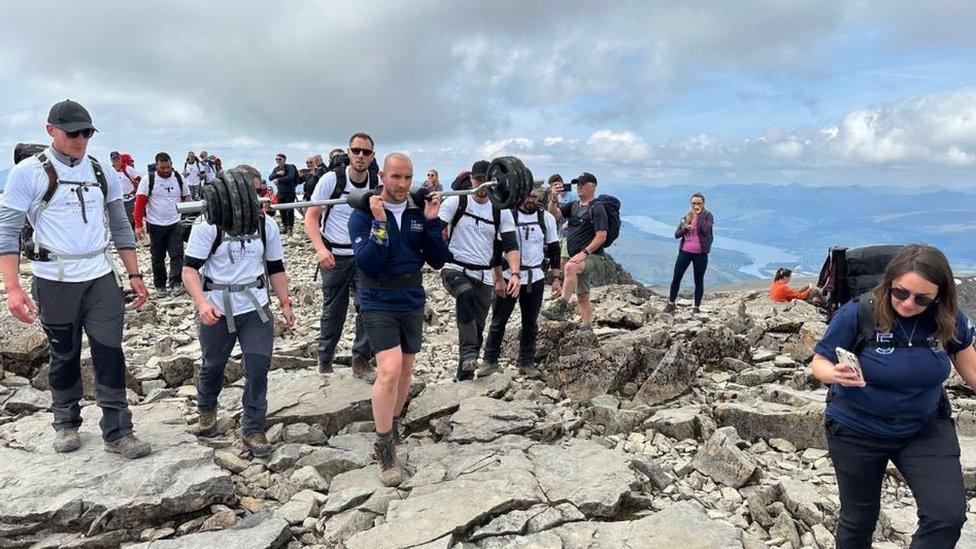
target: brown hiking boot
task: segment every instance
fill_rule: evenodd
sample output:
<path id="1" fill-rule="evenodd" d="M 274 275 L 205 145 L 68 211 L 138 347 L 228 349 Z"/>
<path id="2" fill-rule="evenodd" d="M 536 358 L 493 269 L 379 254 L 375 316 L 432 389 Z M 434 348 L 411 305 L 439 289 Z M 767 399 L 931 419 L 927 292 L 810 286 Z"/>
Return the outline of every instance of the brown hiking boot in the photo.
<path id="1" fill-rule="evenodd" d="M 109 442 L 105 442 L 105 448 L 107 452 L 120 454 L 127 459 L 135 459 L 146 455 L 151 452 L 151 446 L 147 443 L 140 440 L 131 433 L 119 439 Z"/>
<path id="2" fill-rule="evenodd" d="M 541 371 L 536 368 L 533 363 L 528 363 L 524 364 L 520 364 L 518 368 L 519 374 L 528 379 L 543 379 L 544 377 Z"/>
<path id="3" fill-rule="evenodd" d="M 198 428 L 197 433 L 200 436 L 210 438 L 216 435 L 217 414 L 216 410 L 209 411 L 199 410 Z"/>
<path id="4" fill-rule="evenodd" d="M 329 374 L 334 372 L 332 364 L 319 361 L 318 366 L 318 374 Z"/>
<path id="5" fill-rule="evenodd" d="M 390 438 L 387 442 L 379 441 L 374 444 L 374 451 L 380 470 L 380 480 L 383 485 L 389 487 L 397 486 L 403 482 L 403 471 L 402 467 L 396 458 L 396 450 L 393 438 Z"/>
<path id="6" fill-rule="evenodd" d="M 676 307 L 675 303 L 669 302 L 664 309 L 663 312 L 666 313 L 670 314 L 675 312 L 676 311 Z"/>
<path id="7" fill-rule="evenodd" d="M 559 298 L 549 307 L 541 311 L 542 316 L 551 320 L 564 320 L 567 318 L 570 308 L 569 303 L 561 298 Z"/>
<path id="8" fill-rule="evenodd" d="M 59 453 L 71 452 L 77 450 L 81 445 L 81 441 L 77 428 L 65 427 L 55 428 L 55 437 L 52 445 L 55 451 Z"/>
<path id="9" fill-rule="evenodd" d="M 359 356 L 353 356 L 351 363 L 351 367 L 354 377 L 360 378 L 369 383 L 375 382 L 376 378 L 376 373 L 375 369 L 371 367 L 368 360 Z"/>
<path id="10" fill-rule="evenodd" d="M 486 377 L 492 374 L 499 372 L 501 369 L 498 362 L 485 360 L 480 367 L 476 370 L 475 375 L 476 378 L 481 378 Z"/>
<path id="11" fill-rule="evenodd" d="M 243 437 L 242 440 L 244 445 L 251 453 L 255 457 L 260 458 L 269 456 L 273 452 L 273 447 L 268 441 L 264 432 L 260 431 Z"/>

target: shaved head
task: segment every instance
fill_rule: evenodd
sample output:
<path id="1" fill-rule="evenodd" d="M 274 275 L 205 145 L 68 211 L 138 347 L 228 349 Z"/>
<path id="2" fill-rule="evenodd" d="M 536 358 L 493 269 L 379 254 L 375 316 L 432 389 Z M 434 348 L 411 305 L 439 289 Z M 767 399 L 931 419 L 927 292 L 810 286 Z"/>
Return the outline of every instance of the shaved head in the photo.
<path id="1" fill-rule="evenodd" d="M 412 161 L 408 155 L 404 153 L 400 152 L 394 152 L 387 155 L 384 160 L 383 167 L 384 171 L 388 170 L 391 163 L 394 162 L 400 163 L 401 162 L 405 163 L 411 167 L 412 167 Z"/>
<path id="2" fill-rule="evenodd" d="M 385 156 L 382 170 L 379 175 L 383 183 L 383 189 L 382 194 L 384 201 L 395 203 L 401 203 L 406 200 L 412 183 L 413 171 L 412 161 L 405 153 L 395 152 Z"/>

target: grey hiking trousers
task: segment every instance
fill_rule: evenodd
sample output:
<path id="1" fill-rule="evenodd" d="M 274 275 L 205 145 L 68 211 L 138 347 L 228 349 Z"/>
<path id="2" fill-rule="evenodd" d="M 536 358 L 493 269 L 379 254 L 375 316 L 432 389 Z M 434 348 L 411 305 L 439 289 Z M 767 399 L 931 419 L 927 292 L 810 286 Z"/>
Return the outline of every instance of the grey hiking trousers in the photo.
<path id="1" fill-rule="evenodd" d="M 100 425 L 104 441 L 113 441 L 132 433 L 131 413 L 128 408 L 125 387 L 125 360 L 121 344 L 124 318 L 124 301 L 122 292 L 112 272 L 93 280 L 81 282 L 60 282 L 34 277 L 32 287 L 32 295 L 38 306 L 40 319 L 50 345 L 50 360 L 49 383 L 53 401 L 54 427 L 78 427 L 82 424 L 80 401 L 84 396 L 80 364 L 82 330 L 87 335 L 91 352 L 95 381 L 96 402 L 103 412 Z"/>
<path id="2" fill-rule="evenodd" d="M 318 359 L 320 364 L 332 365 L 336 348 L 341 338 L 348 311 L 351 290 L 354 294 L 356 290 L 356 278 L 358 270 L 353 256 L 335 256 L 335 267 L 331 269 L 320 269 L 322 283 L 323 307 L 320 322 L 320 335 L 318 341 Z M 372 354 L 363 325 L 362 315 L 359 310 L 358 298 L 353 297 L 356 316 L 354 323 L 354 340 L 352 350 L 353 355 L 367 359 L 371 358 Z"/>

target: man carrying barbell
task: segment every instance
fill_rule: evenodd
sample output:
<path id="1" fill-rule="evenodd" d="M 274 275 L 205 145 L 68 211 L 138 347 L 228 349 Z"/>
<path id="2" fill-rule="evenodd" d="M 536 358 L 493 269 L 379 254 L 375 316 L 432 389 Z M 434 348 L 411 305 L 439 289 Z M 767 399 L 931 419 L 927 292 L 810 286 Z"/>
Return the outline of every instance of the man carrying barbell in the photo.
<path id="1" fill-rule="evenodd" d="M 385 158 L 380 177 L 383 183 L 381 194 L 369 198 L 369 211 L 355 208 L 349 219 L 348 225 L 357 266 L 362 273 L 358 290 L 364 327 L 369 343 L 377 358 L 378 374 L 372 390 L 372 410 L 378 439 L 374 448 L 380 468 L 380 479 L 385 486 L 397 486 L 403 479 L 403 471 L 396 458 L 396 447 L 401 435 L 394 419 L 401 414 L 409 391 L 415 355 L 421 348 L 426 297 L 422 284 L 421 269 L 425 263 L 436 269 L 443 266 L 448 253 L 447 246 L 441 235 L 441 224 L 438 218 L 440 195 L 435 193 L 423 204 L 413 204 L 409 193 L 413 175 L 413 166 L 409 157 L 402 153 L 392 153 Z"/>
<path id="2" fill-rule="evenodd" d="M 487 315 L 492 299 L 492 289 L 501 296 L 517 297 L 520 287 L 520 257 L 512 212 L 498 208 L 489 199 L 487 190 L 481 190 L 470 196 L 448 196 L 440 210 L 439 217 L 446 225 L 445 237 L 449 248 L 448 257 L 440 277 L 446 289 L 456 299 L 456 319 L 459 343 L 459 359 L 456 377 L 459 381 L 474 378 L 477 369 Z M 485 159 L 474 163 L 470 175 L 472 188 L 485 183 L 489 164 Z M 501 257 L 496 247 L 502 247 L 511 275 L 507 282 L 501 276 L 501 272 L 495 273 L 493 257 Z"/>
<path id="3" fill-rule="evenodd" d="M 318 364 L 320 373 L 331 373 L 335 350 L 341 337 L 348 310 L 350 291 L 356 292 L 356 264 L 354 260 L 348 222 L 354 208 L 344 203 L 331 206 L 310 206 L 305 213 L 305 230 L 315 250 L 322 279 L 323 304 L 318 345 Z M 375 155 L 373 138 L 364 133 L 356 133 L 349 140 L 349 165 L 326 173 L 320 178 L 313 191 L 312 200 L 337 199 L 347 197 L 352 189 L 376 188 L 380 182 L 376 176 L 369 173 L 368 168 Z M 357 298 L 355 306 L 357 311 L 351 366 L 354 375 L 373 382 L 376 375 L 368 364 L 372 354 L 365 335 Z"/>
<path id="4" fill-rule="evenodd" d="M 242 441 L 255 457 L 268 456 L 272 449 L 265 435 L 265 419 L 267 407 L 267 379 L 273 348 L 274 328 L 269 303 L 268 283 L 278 298 L 286 328 L 294 326 L 295 318 L 288 293 L 283 261 L 283 250 L 278 226 L 271 217 L 259 212 L 256 204 L 250 216 L 258 218 L 253 233 L 229 237 L 224 229 L 208 222 L 201 216 L 191 229 L 182 276 L 183 283 L 199 314 L 198 332 L 203 356 L 198 385 L 198 433 L 203 436 L 214 436 L 217 419 L 217 401 L 222 388 L 225 366 L 235 343 L 239 341 L 243 354 L 243 367 L 245 379 L 241 428 Z M 220 174 L 215 184 L 236 185 L 241 195 L 253 192 L 253 185 L 262 178 L 254 167 L 243 165 Z"/>

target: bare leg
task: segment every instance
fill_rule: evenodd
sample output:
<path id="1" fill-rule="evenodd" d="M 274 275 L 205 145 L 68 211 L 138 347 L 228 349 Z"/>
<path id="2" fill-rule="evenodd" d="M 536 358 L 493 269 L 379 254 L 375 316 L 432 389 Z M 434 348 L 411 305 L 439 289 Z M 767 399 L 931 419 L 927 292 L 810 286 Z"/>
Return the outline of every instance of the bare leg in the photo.
<path id="1" fill-rule="evenodd" d="M 594 317 L 594 308 L 589 298 L 589 293 L 584 294 L 580 294 L 577 296 L 581 319 L 582 323 L 592 325 Z"/>
<path id="2" fill-rule="evenodd" d="M 389 433 L 392 429 L 392 424 L 395 410 L 397 406 L 398 396 L 402 366 L 404 357 L 399 346 L 376 353 L 377 364 L 377 378 L 373 385 L 372 394 L 372 408 L 374 421 L 377 433 Z M 409 389 L 409 374 L 406 383 Z"/>
<path id="3" fill-rule="evenodd" d="M 412 380 L 412 371 L 415 359 L 415 354 L 403 354 L 399 375 L 397 393 L 397 397 L 395 411 L 395 416 L 400 417 L 408 395 Z"/>
<path id="4" fill-rule="evenodd" d="M 565 274 L 565 278 L 562 289 L 562 299 L 568 302 L 575 291 L 579 274 L 585 269 L 585 261 L 580 263 L 567 262 L 564 272 Z"/>

